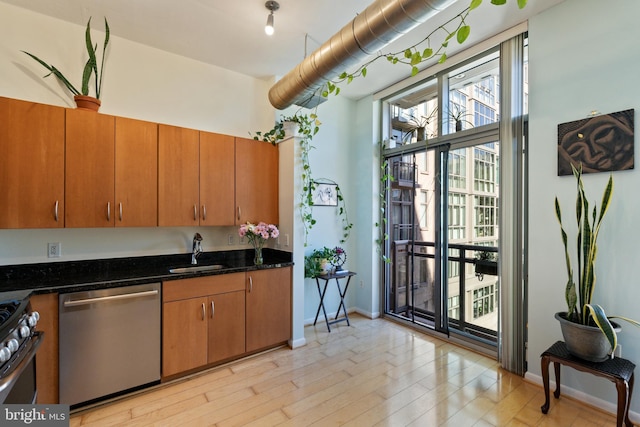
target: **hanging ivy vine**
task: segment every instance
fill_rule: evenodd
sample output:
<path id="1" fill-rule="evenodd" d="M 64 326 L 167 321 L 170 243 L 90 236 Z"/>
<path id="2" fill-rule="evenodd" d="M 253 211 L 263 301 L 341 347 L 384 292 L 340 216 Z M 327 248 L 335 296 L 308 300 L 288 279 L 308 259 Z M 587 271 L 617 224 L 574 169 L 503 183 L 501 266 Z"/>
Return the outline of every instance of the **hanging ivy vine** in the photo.
<path id="1" fill-rule="evenodd" d="M 321 123 L 315 113 L 307 114 L 296 113 L 292 116 L 284 116 L 276 122 L 273 128 L 264 132 L 258 131 L 252 136 L 256 140 L 260 140 L 274 144 L 285 138 L 285 123 L 290 122 L 295 123 L 298 127 L 301 169 L 301 191 L 299 197 L 299 208 L 304 230 L 304 243 L 306 247 L 309 232 L 317 222 L 313 215 L 313 193 L 316 188 L 312 173 L 309 155 L 311 150 L 315 148 L 312 144 L 313 137 L 318 133 Z M 342 237 L 339 243 L 344 243 L 348 238 L 353 225 L 348 219 L 346 205 L 343 194 L 339 186 L 336 187 L 338 202 L 338 214 L 341 218 L 342 224 Z"/>
<path id="2" fill-rule="evenodd" d="M 367 76 L 367 67 L 383 58 L 392 64 L 403 64 L 409 66 L 411 70 L 411 76 L 417 75 L 419 71 L 418 65 L 433 58 L 438 58 L 438 63 L 444 63 L 447 59 L 447 48 L 454 37 L 458 44 L 463 44 L 468 38 L 471 33 L 471 27 L 467 25 L 466 20 L 471 11 L 479 7 L 483 0 L 471 0 L 469 5 L 462 11 L 429 33 L 422 39 L 416 43 L 401 50 L 394 52 L 378 54 L 351 73 L 344 71 L 335 79 L 326 82 L 320 92 L 325 99 L 331 94 L 338 95 L 340 91 L 340 84 L 345 83 L 350 84 L 355 78 Z M 436 48 L 432 48 L 431 41 L 436 34 L 443 34 L 445 40 Z M 500 6 L 506 4 L 508 0 L 490 0 L 491 4 Z M 528 0 L 517 0 L 518 8 L 523 9 L 526 5 Z"/>
<path id="3" fill-rule="evenodd" d="M 379 193 L 380 213 L 380 220 L 374 224 L 378 232 L 378 236 L 376 240 L 377 251 L 382 260 L 386 263 L 390 263 L 391 259 L 385 254 L 385 245 L 389 238 L 387 231 L 387 194 L 390 188 L 391 182 L 393 182 L 394 178 L 389 170 L 389 164 L 388 160 L 384 158 L 384 151 L 386 147 L 386 143 L 383 141 L 379 143 L 380 173 L 380 189 Z"/>

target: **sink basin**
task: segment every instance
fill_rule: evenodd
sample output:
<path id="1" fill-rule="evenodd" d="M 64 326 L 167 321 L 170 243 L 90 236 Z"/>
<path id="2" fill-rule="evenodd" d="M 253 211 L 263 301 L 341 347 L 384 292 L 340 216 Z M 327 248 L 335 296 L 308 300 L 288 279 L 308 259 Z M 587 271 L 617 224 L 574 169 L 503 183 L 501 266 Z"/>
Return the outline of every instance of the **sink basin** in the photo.
<path id="1" fill-rule="evenodd" d="M 213 271 L 223 269 L 227 266 L 220 264 L 214 264 L 212 265 L 197 265 L 185 267 L 178 267 L 169 269 L 169 272 L 178 274 L 183 273 L 198 272 L 209 271 Z"/>

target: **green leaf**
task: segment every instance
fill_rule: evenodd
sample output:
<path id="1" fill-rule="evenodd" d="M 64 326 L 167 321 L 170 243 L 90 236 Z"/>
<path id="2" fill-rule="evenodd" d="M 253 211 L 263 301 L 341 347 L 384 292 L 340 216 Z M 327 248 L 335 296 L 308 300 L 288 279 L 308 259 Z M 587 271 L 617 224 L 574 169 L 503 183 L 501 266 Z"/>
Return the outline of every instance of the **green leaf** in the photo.
<path id="1" fill-rule="evenodd" d="M 322 92 L 322 97 L 327 98 L 329 94 L 328 91 L 326 91 L 326 90 Z"/>
<path id="2" fill-rule="evenodd" d="M 361 72 L 363 77 L 366 77 L 367 71 L 366 67 L 364 67 Z"/>
<path id="3" fill-rule="evenodd" d="M 433 54 L 433 49 L 431 48 L 427 48 L 423 51 L 422 56 L 424 58 L 428 58 L 432 56 Z"/>
<path id="4" fill-rule="evenodd" d="M 438 61 L 441 64 L 445 62 L 446 62 L 447 58 L 447 57 L 446 53 L 443 53 Z"/>
<path id="5" fill-rule="evenodd" d="M 335 93 L 336 97 L 340 92 L 340 88 L 338 87 L 337 87 Z"/>
<path id="6" fill-rule="evenodd" d="M 408 59 L 411 58 L 412 54 L 411 48 L 410 50 L 409 48 L 404 51 L 404 57 Z"/>
<path id="7" fill-rule="evenodd" d="M 482 2 L 482 0 L 472 0 L 470 5 L 469 8 L 471 10 L 473 10 L 480 6 Z"/>
<path id="8" fill-rule="evenodd" d="M 611 355 L 617 346 L 617 335 L 601 306 L 596 304 L 586 304 L 585 307 L 589 309 L 589 313 L 599 328 L 605 335 L 611 346 Z"/>
<path id="9" fill-rule="evenodd" d="M 415 52 L 412 56 L 410 61 L 411 65 L 415 65 L 420 63 L 422 58 L 419 52 Z"/>
<path id="10" fill-rule="evenodd" d="M 462 44 L 468 37 L 470 33 L 470 26 L 466 25 L 463 25 L 457 32 L 457 40 L 459 44 Z"/>
<path id="11" fill-rule="evenodd" d="M 502 5 L 506 4 L 506 0 L 491 0 L 491 3 L 494 5 Z"/>
<path id="12" fill-rule="evenodd" d="M 347 77 L 347 73 L 345 72 L 344 72 L 340 74 L 339 77 L 341 79 L 345 79 Z"/>
<path id="13" fill-rule="evenodd" d="M 518 0 L 517 3 L 518 3 L 518 7 L 521 9 L 522 9 L 526 6 L 527 2 L 527 0 Z"/>
<path id="14" fill-rule="evenodd" d="M 418 74 L 419 72 L 419 71 L 418 67 L 414 66 L 412 67 L 411 76 L 414 76 Z"/>
<path id="15" fill-rule="evenodd" d="M 447 37 L 445 38 L 445 42 L 449 41 L 450 39 L 454 37 L 455 33 L 454 31 L 453 33 L 449 33 Z"/>

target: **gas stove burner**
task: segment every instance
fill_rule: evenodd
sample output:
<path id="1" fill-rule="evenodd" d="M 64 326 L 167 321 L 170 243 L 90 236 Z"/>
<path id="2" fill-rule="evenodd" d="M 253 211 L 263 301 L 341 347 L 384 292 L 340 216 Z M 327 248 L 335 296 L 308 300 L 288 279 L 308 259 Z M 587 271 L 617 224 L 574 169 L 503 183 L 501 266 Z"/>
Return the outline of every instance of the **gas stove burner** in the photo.
<path id="1" fill-rule="evenodd" d="M 7 321 L 13 313 L 15 313 L 20 304 L 20 301 L 6 301 L 0 303 L 0 325 Z"/>

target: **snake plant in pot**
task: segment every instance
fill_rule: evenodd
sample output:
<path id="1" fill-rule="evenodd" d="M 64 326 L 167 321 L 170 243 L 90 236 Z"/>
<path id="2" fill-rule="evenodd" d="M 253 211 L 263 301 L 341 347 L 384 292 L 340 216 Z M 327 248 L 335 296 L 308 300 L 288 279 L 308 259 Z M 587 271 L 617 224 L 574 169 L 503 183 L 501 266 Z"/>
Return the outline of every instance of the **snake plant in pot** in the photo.
<path id="1" fill-rule="evenodd" d="M 594 268 L 597 252 L 597 240 L 603 219 L 609 207 L 613 190 L 613 180 L 611 175 L 604 191 L 599 211 L 594 202 L 593 211 L 590 210 L 582 179 L 582 165 L 576 168 L 572 165 L 573 173 L 577 183 L 576 217 L 577 223 L 577 233 L 576 240 L 578 269 L 576 283 L 569 252 L 568 237 L 563 225 L 560 205 L 557 196 L 555 200 L 556 216 L 559 222 L 564 249 L 568 278 L 565 289 L 567 312 L 556 313 L 555 317 L 560 321 L 562 333 L 569 352 L 575 356 L 594 362 L 600 362 L 612 356 L 617 344 L 617 332 L 621 331 L 620 326 L 610 320 L 614 318 L 624 320 L 639 326 L 638 321 L 618 316 L 607 316 L 601 306 L 592 302 L 596 281 Z"/>
<path id="2" fill-rule="evenodd" d="M 84 66 L 82 76 L 81 89 L 79 90 L 65 77 L 59 69 L 52 64 L 47 63 L 36 56 L 26 51 L 21 51 L 46 68 L 50 72 L 43 77 L 54 75 L 73 94 L 78 108 L 82 108 L 97 111 L 100 105 L 100 100 L 104 63 L 106 50 L 109 42 L 110 32 L 108 23 L 105 17 L 105 38 L 103 46 L 100 68 L 98 68 L 97 51 L 98 46 L 93 44 L 91 37 L 91 18 L 89 18 L 85 32 L 85 42 L 88 55 L 88 59 Z M 89 96 L 90 90 L 90 82 L 92 75 L 94 75 L 95 91 L 95 97 Z"/>

